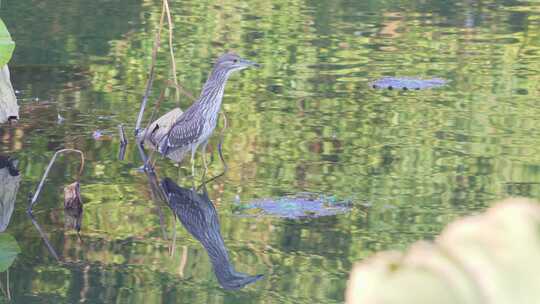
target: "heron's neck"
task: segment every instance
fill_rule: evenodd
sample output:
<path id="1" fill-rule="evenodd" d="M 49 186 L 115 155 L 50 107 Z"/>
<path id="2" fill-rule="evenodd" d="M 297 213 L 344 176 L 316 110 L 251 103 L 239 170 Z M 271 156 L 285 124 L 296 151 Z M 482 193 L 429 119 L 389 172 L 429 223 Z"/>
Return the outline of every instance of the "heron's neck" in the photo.
<path id="1" fill-rule="evenodd" d="M 223 239 L 219 230 L 219 224 L 214 226 L 213 225 L 214 229 L 210 228 L 205 232 L 204 237 L 199 238 L 199 240 L 207 252 L 215 272 L 218 277 L 224 278 L 228 278 L 232 277 L 234 273 L 234 269 L 229 259 L 228 253 L 224 243 Z"/>
<path id="2" fill-rule="evenodd" d="M 224 92 L 225 86 L 229 76 L 229 72 L 219 69 L 214 69 L 208 78 L 202 90 L 199 102 L 210 106 L 208 108 L 213 110 L 217 114 L 221 105 L 222 99 Z"/>

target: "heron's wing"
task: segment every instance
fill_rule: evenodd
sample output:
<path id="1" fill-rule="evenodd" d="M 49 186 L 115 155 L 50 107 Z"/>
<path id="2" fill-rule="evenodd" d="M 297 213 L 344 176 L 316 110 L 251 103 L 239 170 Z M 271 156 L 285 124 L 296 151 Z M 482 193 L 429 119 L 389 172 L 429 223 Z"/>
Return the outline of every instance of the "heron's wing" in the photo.
<path id="1" fill-rule="evenodd" d="M 183 113 L 180 108 L 175 108 L 154 121 L 150 125 L 147 129 L 143 129 L 139 134 L 140 134 L 138 139 L 139 141 L 144 140 L 144 143 L 149 146 L 153 149 L 156 150 L 163 137 L 167 135 L 168 132 L 174 123 L 180 118 Z"/>
<path id="2" fill-rule="evenodd" d="M 195 115 L 191 115 L 191 113 L 185 112 L 172 126 L 165 137 L 162 139 L 162 143 L 160 146 L 160 152 L 165 152 L 174 150 L 191 144 L 197 141 L 201 135 L 203 130 L 203 122 L 195 117 Z"/>

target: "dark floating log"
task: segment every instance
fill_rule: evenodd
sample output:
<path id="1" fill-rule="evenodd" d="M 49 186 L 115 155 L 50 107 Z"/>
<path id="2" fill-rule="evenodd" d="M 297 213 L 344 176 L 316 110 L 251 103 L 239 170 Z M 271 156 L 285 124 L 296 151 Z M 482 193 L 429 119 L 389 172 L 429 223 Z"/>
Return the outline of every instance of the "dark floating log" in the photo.
<path id="1" fill-rule="evenodd" d="M 205 191 L 200 194 L 192 190 L 180 187 L 169 178 L 165 178 L 161 183 L 164 193 L 166 194 L 169 206 L 180 220 L 189 233 L 193 235 L 203 246 L 207 252 L 212 264 L 214 272 L 219 283 L 224 289 L 233 290 L 242 288 L 263 278 L 263 275 L 251 275 L 239 272 L 235 270 L 231 262 L 220 231 L 220 225 L 217 212 L 213 204 Z"/>
<path id="2" fill-rule="evenodd" d="M 401 77 L 385 77 L 370 83 L 370 86 L 375 89 L 386 89 L 391 90 L 395 88 L 405 90 L 418 90 L 434 88 L 443 86 L 448 82 L 441 78 L 421 79 L 417 78 Z"/>

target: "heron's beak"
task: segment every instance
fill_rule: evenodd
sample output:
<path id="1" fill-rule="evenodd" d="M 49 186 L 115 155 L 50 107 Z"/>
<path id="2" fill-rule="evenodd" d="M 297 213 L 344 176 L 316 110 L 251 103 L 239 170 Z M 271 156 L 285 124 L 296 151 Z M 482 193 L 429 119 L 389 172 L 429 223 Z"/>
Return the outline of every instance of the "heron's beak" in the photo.
<path id="1" fill-rule="evenodd" d="M 245 65 L 247 66 L 245 67 L 251 67 L 249 66 L 257 67 L 257 68 L 261 67 L 261 65 L 255 62 L 244 59 L 241 59 L 241 62 Z"/>

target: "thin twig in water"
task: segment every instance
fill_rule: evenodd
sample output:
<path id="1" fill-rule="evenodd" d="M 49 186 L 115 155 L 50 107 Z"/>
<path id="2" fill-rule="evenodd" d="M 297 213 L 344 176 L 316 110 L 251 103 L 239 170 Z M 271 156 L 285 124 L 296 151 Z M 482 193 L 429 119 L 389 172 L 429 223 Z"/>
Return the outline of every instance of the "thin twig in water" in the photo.
<path id="1" fill-rule="evenodd" d="M 60 259 L 58 255 L 53 247 L 50 243 L 46 235 L 43 231 L 40 226 L 35 219 L 32 213 L 30 211 L 28 214 L 32 222 L 32 223 L 38 231 L 40 235 L 44 241 L 49 251 L 58 262 L 60 262 Z"/>
<path id="2" fill-rule="evenodd" d="M 164 100 L 165 96 L 165 92 L 166 88 L 163 88 L 160 93 L 160 95 L 155 105 L 150 117 L 149 121 L 146 126 L 145 129 L 145 133 L 143 137 L 141 142 L 144 142 L 144 138 L 145 140 L 147 136 L 149 131 L 151 132 L 149 127 L 151 126 L 154 121 L 155 117 L 157 114 L 161 105 L 161 102 Z"/>
<path id="3" fill-rule="evenodd" d="M 163 0 L 163 5 L 164 5 L 167 16 L 168 23 L 169 37 L 169 48 L 171 60 L 171 64 L 174 82 L 174 83 L 177 89 L 178 87 L 177 75 L 176 68 L 176 64 L 174 55 L 173 42 L 173 25 L 169 7 L 168 0 Z M 176 102 L 179 103 L 180 99 L 180 93 L 178 89 L 175 91 L 176 97 Z"/>
<path id="4" fill-rule="evenodd" d="M 119 124 L 118 127 L 119 130 L 120 144 L 124 146 L 128 144 L 128 142 L 127 138 L 125 134 L 124 128 L 122 124 Z"/>
<path id="5" fill-rule="evenodd" d="M 141 125 L 144 112 L 153 83 L 157 56 L 157 52 L 159 48 L 161 36 L 161 32 L 163 27 L 163 23 L 165 14 L 165 4 L 163 4 L 162 9 L 158 30 L 155 37 L 154 44 L 152 52 L 152 58 L 150 70 L 146 87 L 145 92 L 142 99 L 140 111 L 136 122 L 135 131 L 135 136 L 137 136 L 140 130 Z"/>
<path id="6" fill-rule="evenodd" d="M 192 100 L 190 101 L 195 101 L 196 99 L 192 93 L 185 89 L 179 84 L 169 80 L 165 83 L 169 86 L 173 87 L 185 96 Z"/>
<path id="7" fill-rule="evenodd" d="M 144 143 L 148 135 L 148 132 L 152 132 L 150 130 L 150 126 L 151 126 L 157 113 L 158 113 L 161 103 L 164 99 L 165 95 L 165 88 L 163 88 L 161 92 L 158 100 L 155 105 L 151 115 L 148 123 L 145 128 L 145 132 L 144 133 L 140 140 L 139 145 L 142 149 L 144 147 Z M 153 164 L 149 165 L 148 163 L 152 158 L 155 150 L 151 150 L 150 155 L 151 156 L 144 159 L 143 158 L 144 164 L 144 168 L 152 167 L 153 169 Z"/>
<path id="8" fill-rule="evenodd" d="M 122 123 L 119 125 L 118 126 L 119 130 L 120 144 L 120 148 L 118 156 L 119 161 L 123 161 L 125 157 L 126 150 L 128 142 Z"/>
<path id="9" fill-rule="evenodd" d="M 81 158 L 81 162 L 76 181 L 80 181 L 80 178 L 82 174 L 84 167 L 85 160 L 84 159 L 84 155 L 82 151 L 76 149 L 72 149 L 66 148 L 68 149 L 63 149 L 56 152 L 53 156 L 47 167 L 43 176 L 37 188 L 35 193 L 29 203 L 28 210 L 31 213 L 33 207 L 36 203 L 45 181 L 58 155 L 65 152 L 74 152 L 79 153 Z"/>
<path id="10" fill-rule="evenodd" d="M 149 185 L 150 187 L 152 200 L 157 208 L 160 224 L 164 240 L 168 240 L 168 238 L 165 224 L 164 215 L 162 211 L 160 203 L 167 203 L 167 198 L 160 184 L 157 176 L 154 169 L 150 170 L 145 170 L 145 173 L 148 179 Z"/>
<path id="11" fill-rule="evenodd" d="M 153 171 L 153 167 L 149 165 L 148 159 L 145 152 L 144 153 L 143 142 L 139 142 L 141 143 L 137 143 L 137 147 L 139 151 L 139 153 L 144 163 L 143 168 L 145 172 L 151 171 L 149 172 Z"/>
<path id="12" fill-rule="evenodd" d="M 148 123 L 145 128 L 145 133 L 140 138 L 140 143 L 143 144 L 148 135 L 148 132 L 151 132 L 150 127 L 154 121 L 156 116 L 159 111 L 161 104 L 165 99 L 165 94 L 167 86 L 161 90 L 159 98 L 155 104 Z M 194 101 L 195 100 L 193 96 L 190 92 L 186 90 L 180 85 L 168 80 L 165 85 L 174 87 L 184 95 Z M 148 158 L 147 159 L 148 161 L 152 160 L 155 150 L 152 150 Z"/>

